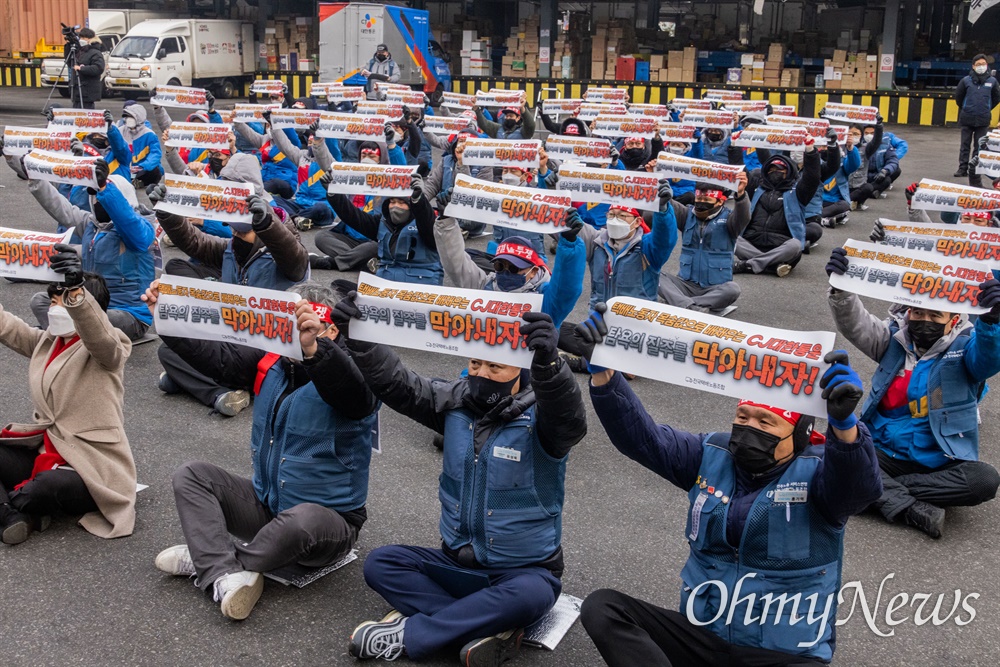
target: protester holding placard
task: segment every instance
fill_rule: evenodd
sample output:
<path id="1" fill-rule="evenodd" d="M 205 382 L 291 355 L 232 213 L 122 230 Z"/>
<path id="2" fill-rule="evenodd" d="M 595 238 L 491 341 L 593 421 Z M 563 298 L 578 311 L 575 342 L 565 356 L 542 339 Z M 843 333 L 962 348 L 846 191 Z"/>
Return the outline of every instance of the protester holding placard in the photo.
<path id="1" fill-rule="evenodd" d="M 485 116 L 483 110 L 478 105 L 473 107 L 476 114 L 477 124 L 482 131 L 490 137 L 498 139 L 523 140 L 531 139 L 535 132 L 535 125 L 534 114 L 528 111 L 527 104 L 525 103 L 520 106 L 508 106 L 503 108 L 498 116 L 499 122 L 494 122 Z"/>
<path id="2" fill-rule="evenodd" d="M 691 509 L 685 533 L 691 553 L 680 575 L 682 582 L 680 611 L 668 610 L 612 589 L 596 590 L 585 599 L 580 620 L 609 666 L 719 664 L 717 656 L 725 656 L 726 664 L 817 665 L 828 663 L 833 655 L 837 597 L 840 589 L 844 528 L 849 518 L 863 511 L 882 492 L 870 433 L 852 413 L 863 395 L 862 383 L 843 350 L 829 352 L 823 361 L 832 364 L 818 383 L 827 407 L 828 430 L 825 437 L 813 430 L 814 417 L 756 401 L 740 400 L 729 432 L 693 433 L 655 423 L 620 372 L 592 367 L 591 401 L 611 443 L 623 454 L 688 493 Z M 804 580 L 826 606 L 825 615 L 807 620 L 789 605 L 782 604 L 766 623 L 748 613 L 727 614 L 717 595 L 699 592 L 714 585 L 743 601 L 796 593 Z M 602 343 L 608 329 L 596 311 L 579 331 L 590 347 Z"/>
<path id="3" fill-rule="evenodd" d="M 444 435 L 444 462 L 440 483 L 442 548 L 436 549 L 402 545 L 383 546 L 370 552 L 364 567 L 365 581 L 396 610 L 381 620 L 361 623 L 351 635 L 349 653 L 357 659 L 394 659 L 404 654 L 414 661 L 424 659 L 445 648 L 463 644 L 459 657 L 463 665 L 496 664 L 499 656 L 515 654 L 525 627 L 544 616 L 559 597 L 564 564 L 561 540 L 566 463 L 570 450 L 586 436 L 586 414 L 579 387 L 556 350 L 557 332 L 548 314 L 524 311 L 519 331 L 531 353 L 529 369 L 478 359 L 469 359 L 467 377 L 446 382 L 420 376 L 407 369 L 389 347 L 348 339 L 351 355 L 375 394 L 385 405 Z M 457 593 L 441 579 L 457 569 L 466 576 L 487 575 L 477 591 Z M 341 335 L 350 336 L 349 326 L 362 312 L 351 300 L 340 301 L 333 317 Z M 483 485 L 471 484 L 474 472 Z"/>
<path id="4" fill-rule="evenodd" d="M 884 134 L 883 123 L 879 122 L 872 126 L 861 127 L 853 124 L 848 131 L 848 137 L 854 145 L 859 147 L 859 152 L 861 159 L 861 166 L 849 175 L 849 184 L 851 193 L 852 209 L 868 210 L 865 201 L 876 196 L 876 185 L 889 187 L 885 180 L 888 175 L 883 178 L 881 174 L 877 177 L 877 183 L 869 178 L 873 159 L 881 145 Z"/>
<path id="5" fill-rule="evenodd" d="M 222 282 L 278 290 L 284 290 L 305 278 L 308 268 L 308 256 L 299 239 L 297 230 L 281 209 L 272 209 L 260 195 L 254 194 L 247 200 L 252 216 L 252 223 L 229 223 L 233 230 L 233 237 L 227 240 L 206 234 L 181 216 L 157 209 L 156 217 L 176 246 L 198 263 L 172 260 L 166 264 L 167 273 L 189 277 L 214 279 Z M 218 379 L 224 376 L 224 368 L 212 366 L 193 367 L 168 346 L 159 347 L 158 356 L 164 370 L 158 381 L 159 390 L 169 394 L 186 392 L 224 416 L 234 416 L 249 404 L 249 386 L 227 386 Z M 166 196 L 166 188 L 159 184 L 149 195 L 154 204 Z M 237 155 L 233 159 L 253 159 L 249 156 Z"/>
<path id="6" fill-rule="evenodd" d="M 743 162 L 748 172 L 756 169 L 760 169 L 762 165 L 760 156 L 756 147 L 746 147 L 741 149 L 743 156 Z M 766 114 L 750 112 L 740 116 L 739 123 L 740 128 L 744 129 L 751 126 L 766 123 Z"/>
<path id="7" fill-rule="evenodd" d="M 551 273 L 546 265 L 545 257 L 521 231 L 513 229 L 497 246 L 492 259 L 494 272 L 487 272 L 474 261 L 467 252 L 460 228 L 453 217 L 440 216 L 434 224 L 434 233 L 443 268 L 450 282 L 457 287 L 515 293 L 536 292 L 544 296 L 542 311 L 549 314 L 557 328 L 572 311 L 582 293 L 586 264 L 586 246 L 579 236 L 584 224 L 575 208 L 567 211 L 566 231 L 560 232 L 556 255 Z"/>
<path id="8" fill-rule="evenodd" d="M 141 339 L 152 322 L 141 302 L 144 286 L 154 278 L 154 232 L 152 223 L 140 213 L 134 187 L 123 176 L 109 175 L 108 164 L 99 159 L 94 167 L 98 187 L 90 196 L 90 211 L 72 205 L 49 181 L 29 180 L 29 191 L 51 217 L 69 228 L 75 228 L 82 239 L 82 259 L 85 270 L 99 274 L 106 279 L 111 296 L 108 317 L 113 325 L 121 330 L 133 341 Z M 41 291 L 31 298 L 31 308 L 43 329 L 48 323 L 48 295 Z"/>
<path id="9" fill-rule="evenodd" d="M 521 187 L 536 187 L 540 189 L 551 189 L 558 181 L 558 173 L 552 168 L 545 149 L 541 146 L 538 151 L 539 157 L 539 169 L 531 169 L 504 166 L 501 170 L 501 182 L 506 185 Z M 503 243 L 505 239 L 515 235 L 519 237 L 528 239 L 534 249 L 541 257 L 545 258 L 545 244 L 542 233 L 511 229 L 502 225 L 493 225 L 493 242 L 488 245 L 487 250 L 492 253 L 496 245 Z M 467 236 L 473 239 L 476 235 L 475 229 L 470 229 Z"/>
<path id="10" fill-rule="evenodd" d="M 201 147 L 180 148 L 172 150 L 168 147 L 166 154 L 168 165 L 172 172 L 178 174 L 184 173 L 186 166 L 191 163 L 206 165 L 213 149 Z M 214 109 L 215 99 L 211 93 L 206 91 L 207 110 L 196 110 L 186 116 L 185 122 L 192 123 L 220 124 L 224 122 L 221 115 Z M 154 121 L 158 127 L 158 132 L 166 145 L 167 133 L 174 122 L 164 107 L 152 104 Z"/>
<path id="11" fill-rule="evenodd" d="M 443 212 L 449 203 L 454 190 L 455 176 L 462 175 L 488 181 L 495 181 L 495 167 L 466 165 L 463 160 L 466 139 L 479 136 L 473 131 L 463 131 L 456 134 L 450 141 L 442 156 L 441 160 L 431 171 L 425 180 L 425 195 L 438 211 Z M 480 222 L 459 220 L 459 225 L 466 234 L 474 238 L 486 234 L 486 225 Z"/>
<path id="12" fill-rule="evenodd" d="M 620 144 L 620 157 L 621 167 L 616 167 L 613 160 L 611 168 L 622 168 L 629 171 L 635 171 L 646 170 L 650 162 L 654 160 L 663 147 L 662 139 L 657 134 L 652 140 L 639 136 L 632 136 L 624 137 Z"/>
<path id="13" fill-rule="evenodd" d="M 344 223 L 370 240 L 377 242 L 377 267 L 376 274 L 380 277 L 400 282 L 442 284 L 443 270 L 437 250 L 433 232 L 435 213 L 424 193 L 424 178 L 419 173 L 413 177 L 411 195 L 402 197 L 383 198 L 379 214 L 365 212 L 359 209 L 343 194 L 328 195 L 328 200 L 333 209 Z"/>
<path id="14" fill-rule="evenodd" d="M 845 148 L 845 153 L 835 174 L 824 181 L 822 187 L 822 196 L 823 204 L 821 225 L 828 228 L 846 224 L 851 206 L 849 183 L 850 174 L 861 167 L 861 157 L 849 134 Z"/>
<path id="15" fill-rule="evenodd" d="M 700 142 L 702 145 L 702 158 L 707 160 L 724 164 L 728 164 L 729 160 L 728 154 L 731 138 L 730 139 L 731 131 L 717 127 L 708 127 L 703 129 Z"/>
<path id="16" fill-rule="evenodd" d="M 669 142 L 664 145 L 664 150 L 669 153 L 697 159 L 703 159 L 703 145 L 701 141 L 701 129 L 695 129 L 695 142 L 689 144 L 685 142 Z M 696 180 L 678 178 L 671 178 L 670 183 L 674 196 L 674 201 L 685 206 L 694 204 L 696 197 L 695 193 L 696 185 Z"/>
<path id="17" fill-rule="evenodd" d="M 131 156 L 130 169 L 131 177 L 147 187 L 159 182 L 163 175 L 163 171 L 161 166 L 162 150 L 159 139 L 154 131 L 148 126 L 146 109 L 138 103 L 127 104 L 123 108 L 122 122 L 123 126 L 119 130 L 129 148 Z"/>
<path id="18" fill-rule="evenodd" d="M 1000 371 L 1000 282 L 991 278 L 979 286 L 978 305 L 991 311 L 978 317 L 974 325 L 962 314 L 898 305 L 890 309 L 890 317 L 883 320 L 869 313 L 858 295 L 830 287 L 828 301 L 839 331 L 864 354 L 879 364 L 860 418 L 871 431 L 877 451 L 884 492 L 873 505 L 887 521 L 909 524 L 936 539 L 942 536 L 946 507 L 975 505 L 994 499 L 1000 482 L 1000 474 L 990 465 L 979 460 L 979 403 L 985 392 L 985 382 Z M 826 267 L 827 273 L 844 275 L 850 267 L 845 249 L 835 248 Z"/>
<path id="19" fill-rule="evenodd" d="M 282 208 L 292 219 L 298 229 L 303 231 L 313 228 L 331 227 L 334 223 L 334 214 L 327 201 L 327 194 L 322 179 L 327 173 L 314 156 L 314 151 L 325 140 L 315 136 L 317 122 L 302 132 L 306 148 L 300 149 L 294 145 L 283 131 L 271 129 L 270 136 L 279 150 L 294 163 L 298 165 L 296 172 L 296 188 L 293 197 L 274 196 L 274 204 Z"/>
<path id="20" fill-rule="evenodd" d="M 671 202 L 682 242 L 679 275 L 664 273 L 659 278 L 658 297 L 667 304 L 706 313 L 719 313 L 733 304 L 740 297 L 741 289 L 733 279 L 734 246 L 750 220 L 750 201 L 746 194 L 747 174 L 741 171 L 737 176 L 736 196 L 733 210 L 725 207 L 729 194 L 716 185 L 701 184 L 696 188 L 694 204 L 686 206 L 675 200 Z"/>
<path id="21" fill-rule="evenodd" d="M 131 162 L 131 152 L 118 131 L 114 129 L 114 141 L 111 136 L 114 122 L 111 112 L 105 110 L 103 114 L 107 127 L 104 132 L 92 132 L 85 135 L 81 141 L 78 137 L 72 143 L 72 152 L 76 155 L 97 155 L 104 158 L 109 166 L 111 175 L 117 175 L 131 181 L 132 177 L 129 167 Z M 54 105 L 43 111 L 42 115 L 46 117 L 51 125 L 54 117 L 53 112 Z M 79 206 L 78 201 L 73 202 Z"/>
<path id="22" fill-rule="evenodd" d="M 329 316 L 341 295 L 313 282 L 294 287 L 301 296 L 295 311 L 302 362 L 234 344 L 206 347 L 201 341 L 163 336 L 164 342 L 195 367 L 208 364 L 225 368 L 229 384 L 254 386 L 255 395 L 250 449 L 253 475 L 250 480 L 203 461 L 185 463 L 172 474 L 173 490 L 185 543 L 162 550 L 155 559 L 155 567 L 169 575 L 196 577 L 198 587 L 219 602 L 224 617 L 241 621 L 249 616 L 263 589 L 263 573 L 292 563 L 316 569 L 333 564 L 351 551 L 367 518 L 366 503 L 372 449 L 377 446 L 377 417 L 378 403 L 349 354 Z M 145 294 L 152 313 L 159 297 L 157 282 Z"/>
<path id="23" fill-rule="evenodd" d="M 736 244 L 733 273 L 773 273 L 781 277 L 787 276 L 800 259 L 807 243 L 805 217 L 807 208 L 821 183 L 820 156 L 815 149 L 813 137 L 807 137 L 803 157 L 804 168 L 801 172 L 791 159 L 783 155 L 773 155 L 766 160 L 762 169 L 749 174 L 748 190 L 751 194 L 751 220 Z"/>
<path id="24" fill-rule="evenodd" d="M 47 286 L 47 325 L 42 330 L 31 326 L 0 307 L 0 343 L 29 360 L 26 380 L 34 412 L 34 423 L 11 424 L 0 430 L 0 542 L 13 545 L 26 540 L 32 530 L 44 529 L 53 514 L 83 515 L 79 522 L 89 533 L 106 539 L 127 536 L 133 532 L 135 517 L 136 470 L 124 428 L 124 368 L 132 348 L 127 336 L 110 322 L 106 312 L 111 298 L 102 276 L 84 272 L 84 264 L 74 248 L 59 244 L 50 261 L 52 269 L 63 277 L 63 281 Z"/>

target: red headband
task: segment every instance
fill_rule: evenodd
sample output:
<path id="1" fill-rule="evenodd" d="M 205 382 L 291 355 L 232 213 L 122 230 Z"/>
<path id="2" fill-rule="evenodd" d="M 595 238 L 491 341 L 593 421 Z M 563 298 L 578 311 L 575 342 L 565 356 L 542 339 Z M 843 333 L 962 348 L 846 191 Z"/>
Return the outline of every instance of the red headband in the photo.
<path id="1" fill-rule="evenodd" d="M 504 242 L 498 246 L 494 257 L 501 260 L 503 255 L 508 255 L 520 258 L 530 263 L 534 266 L 544 266 L 545 262 L 531 246 Z"/>
<path id="2" fill-rule="evenodd" d="M 332 309 L 326 305 L 314 302 L 309 302 L 313 310 L 322 322 L 328 324 L 332 324 Z"/>
<path id="3" fill-rule="evenodd" d="M 769 411 L 791 424 L 796 425 L 801 417 L 800 413 L 789 411 L 782 408 L 760 403 L 745 399 L 739 401 L 739 406 L 746 405 Z"/>
<path id="4" fill-rule="evenodd" d="M 991 212 L 987 211 L 965 211 L 962 215 L 984 219 L 990 219 L 992 216 Z"/>
<path id="5" fill-rule="evenodd" d="M 708 196 L 714 198 L 718 200 L 726 200 L 727 198 L 726 194 L 722 190 L 718 189 L 696 189 L 696 195 Z"/>
<path id="6" fill-rule="evenodd" d="M 636 217 L 642 219 L 642 214 L 637 209 L 621 205 L 612 205 L 608 210 L 619 210 L 627 212 Z"/>

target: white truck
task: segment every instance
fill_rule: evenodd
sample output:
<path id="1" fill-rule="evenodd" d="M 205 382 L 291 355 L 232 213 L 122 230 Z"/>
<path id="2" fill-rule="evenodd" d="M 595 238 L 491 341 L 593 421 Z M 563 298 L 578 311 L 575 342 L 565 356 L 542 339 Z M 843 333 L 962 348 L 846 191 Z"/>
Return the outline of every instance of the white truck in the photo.
<path id="1" fill-rule="evenodd" d="M 174 19 L 170 20 L 148 20 L 134 26 L 115 48 L 108 59 L 108 87 L 130 100 L 147 95 L 157 86 L 166 85 L 196 86 L 211 90 L 218 99 L 230 98 L 241 92 L 246 81 L 252 80 L 256 64 L 256 47 L 251 23 L 234 20 Z"/>
<path id="2" fill-rule="evenodd" d="M 88 10 L 88 25 L 102 41 L 102 48 L 106 57 L 133 26 L 150 19 L 169 18 L 170 12 L 134 10 L 95 10 Z M 63 98 L 69 98 L 68 75 L 64 68 L 63 58 L 44 58 L 42 62 L 41 83 L 44 87 L 55 87 Z"/>

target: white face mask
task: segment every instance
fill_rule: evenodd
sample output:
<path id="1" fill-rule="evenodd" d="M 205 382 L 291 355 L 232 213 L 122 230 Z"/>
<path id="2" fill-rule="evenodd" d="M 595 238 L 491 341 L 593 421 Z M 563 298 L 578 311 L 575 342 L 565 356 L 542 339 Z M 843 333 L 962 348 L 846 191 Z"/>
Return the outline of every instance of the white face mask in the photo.
<path id="1" fill-rule="evenodd" d="M 672 154 L 679 155 L 684 155 L 687 151 L 687 145 L 674 145 L 672 144 L 668 146 L 668 152 Z"/>
<path id="2" fill-rule="evenodd" d="M 379 159 L 372 157 L 363 157 L 360 159 L 360 163 L 365 164 L 379 164 Z"/>
<path id="3" fill-rule="evenodd" d="M 616 218 L 607 218 L 606 228 L 610 239 L 615 240 L 620 240 L 626 238 L 631 233 L 632 229 L 630 224 Z"/>
<path id="4" fill-rule="evenodd" d="M 125 123 L 126 127 L 130 129 L 134 129 L 136 127 L 137 123 L 136 124 L 136 119 L 132 117 L 126 117 L 125 119 Z"/>
<path id="5" fill-rule="evenodd" d="M 516 174 L 502 174 L 502 180 L 503 184 L 510 186 L 516 186 L 521 185 L 521 178 Z"/>
<path id="6" fill-rule="evenodd" d="M 985 74 L 987 70 L 987 66 L 983 65 L 981 66 L 976 66 L 974 67 L 974 71 L 978 74 Z"/>
<path id="7" fill-rule="evenodd" d="M 47 332 L 55 336 L 66 337 L 75 334 L 75 323 L 64 306 L 50 306 L 48 311 L 49 323 L 47 328 Z"/>
<path id="8" fill-rule="evenodd" d="M 790 154 L 790 159 L 797 164 L 802 164 L 804 160 L 804 151 L 791 151 Z"/>

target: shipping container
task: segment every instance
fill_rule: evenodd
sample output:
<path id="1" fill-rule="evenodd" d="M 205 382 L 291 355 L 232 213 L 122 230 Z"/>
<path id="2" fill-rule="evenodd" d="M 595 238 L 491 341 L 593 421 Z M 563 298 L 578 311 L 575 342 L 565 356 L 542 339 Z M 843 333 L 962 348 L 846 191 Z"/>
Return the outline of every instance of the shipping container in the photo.
<path id="1" fill-rule="evenodd" d="M 19 57 L 23 54 L 32 54 L 39 39 L 44 39 L 51 44 L 64 42 L 60 23 L 83 26 L 86 24 L 88 4 L 87 0 L 0 0 L 0 57 Z"/>

